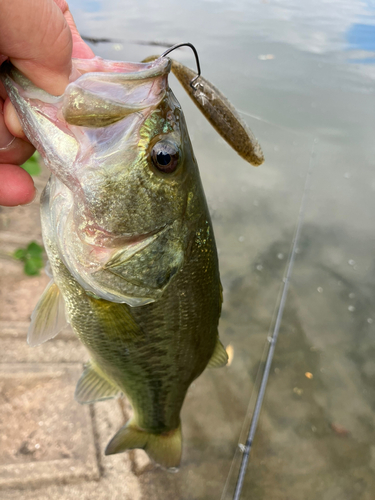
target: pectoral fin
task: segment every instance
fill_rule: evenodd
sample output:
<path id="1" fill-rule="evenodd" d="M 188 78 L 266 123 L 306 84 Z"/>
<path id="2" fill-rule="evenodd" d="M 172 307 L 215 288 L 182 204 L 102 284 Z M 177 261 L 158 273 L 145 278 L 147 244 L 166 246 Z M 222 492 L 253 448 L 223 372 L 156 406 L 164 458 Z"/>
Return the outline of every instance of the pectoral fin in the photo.
<path id="1" fill-rule="evenodd" d="M 66 319 L 65 304 L 61 293 L 58 287 L 53 280 L 51 280 L 38 302 L 31 316 L 31 323 L 28 330 L 27 341 L 30 346 L 35 346 L 40 344 L 55 337 L 68 323 Z"/>
<path id="2" fill-rule="evenodd" d="M 216 343 L 215 347 L 214 352 L 207 366 L 207 368 L 217 368 L 222 367 L 226 365 L 228 361 L 228 355 L 222 343 L 220 341 L 218 337 Z"/>
<path id="3" fill-rule="evenodd" d="M 98 372 L 91 363 L 85 368 L 85 369 L 77 384 L 75 392 L 75 400 L 81 404 L 87 404 L 113 398 L 119 396 L 121 392 L 118 387 L 117 387 L 102 376 Z"/>

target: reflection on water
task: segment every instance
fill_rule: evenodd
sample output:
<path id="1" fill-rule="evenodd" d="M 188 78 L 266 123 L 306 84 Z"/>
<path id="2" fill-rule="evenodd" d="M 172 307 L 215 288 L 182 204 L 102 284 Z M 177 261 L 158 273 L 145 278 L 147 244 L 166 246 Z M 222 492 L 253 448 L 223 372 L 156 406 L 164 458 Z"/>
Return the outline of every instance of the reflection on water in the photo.
<path id="1" fill-rule="evenodd" d="M 190 389 L 183 412 L 184 447 L 183 466 L 178 474 L 171 475 L 157 469 L 146 469 L 139 477 L 144 498 L 219 499 L 228 477 L 228 499 L 237 480 L 231 466 L 240 436 L 246 435 L 247 407 L 253 408 L 266 339 L 273 322 L 291 246 L 314 138 L 319 139 L 312 183 L 302 234 L 264 405 L 241 499 L 279 499 L 370 500 L 375 492 L 375 376 L 374 243 L 372 214 L 375 210 L 374 78 L 375 22 L 373 1 L 346 0 L 333 2 L 285 0 L 192 1 L 188 3 L 110 0 L 102 1 L 71 0 L 71 8 L 81 32 L 88 36 L 117 39 L 115 44 L 98 44 L 94 50 L 101 56 L 114 59 L 140 60 L 158 49 L 134 43 L 140 41 L 194 42 L 200 53 L 203 75 L 212 80 L 241 110 L 259 138 L 266 155 L 266 164 L 256 170 L 245 164 L 223 142 L 194 108 L 174 79 L 171 84 L 184 109 L 213 218 L 218 245 L 225 302 L 219 331 L 225 345 L 232 346 L 234 356 L 230 368 L 206 372 Z M 187 64 L 193 64 L 190 53 L 182 50 L 174 56 Z M 249 119 L 248 114 L 261 117 L 263 121 Z"/>
<path id="2" fill-rule="evenodd" d="M 337 248 L 353 248 L 350 236 L 333 228 L 323 229 L 314 224 L 306 224 L 294 269 L 292 286 L 289 293 L 260 425 L 255 439 L 253 453 L 241 498 L 310 499 L 320 498 L 331 499 L 372 498 L 374 489 L 375 397 L 375 373 L 372 319 L 375 313 L 372 297 L 374 284 L 358 282 L 353 263 L 338 259 Z M 272 286 L 271 276 L 277 273 L 281 278 L 284 266 L 274 257 L 288 251 L 290 235 L 286 235 L 275 243 L 261 256 L 266 269 L 272 270 L 257 291 L 260 296 Z M 247 297 L 250 292 L 240 285 L 231 305 L 239 309 L 239 297 Z"/>

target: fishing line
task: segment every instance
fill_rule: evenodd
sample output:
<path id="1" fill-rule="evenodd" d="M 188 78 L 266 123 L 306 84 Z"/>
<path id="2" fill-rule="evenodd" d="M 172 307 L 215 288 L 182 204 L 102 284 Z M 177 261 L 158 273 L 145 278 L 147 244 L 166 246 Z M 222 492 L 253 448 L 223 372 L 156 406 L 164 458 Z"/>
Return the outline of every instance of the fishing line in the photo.
<path id="1" fill-rule="evenodd" d="M 186 43 L 181 43 L 174 45 L 160 55 L 160 57 L 164 57 L 171 52 L 176 49 L 181 47 L 186 46 L 190 47 L 193 51 L 196 60 L 197 70 L 197 75 L 190 81 L 190 85 L 194 90 L 198 90 L 195 83 L 201 75 L 201 71 L 199 59 L 197 51 L 193 44 L 192 44 L 188 42 L 184 42 Z"/>
<path id="2" fill-rule="evenodd" d="M 305 137 L 311 136 L 311 134 L 310 133 L 285 127 L 274 122 L 269 121 L 263 118 L 237 108 L 237 112 L 241 114 L 249 117 L 277 128 L 288 132 L 292 132 L 295 134 L 301 135 Z"/>
<path id="3" fill-rule="evenodd" d="M 305 214 L 307 201 L 310 187 L 314 162 L 317 139 L 315 138 L 313 142 L 310 158 L 309 166 L 307 174 L 299 212 L 297 220 L 297 224 L 289 260 L 283 286 L 274 328 L 272 336 L 268 337 L 269 347 L 264 370 L 250 426 L 245 445 L 242 445 L 242 458 L 234 493 L 233 500 L 239 500 L 242 490 L 251 451 L 259 419 L 267 385 L 273 359 L 280 328 L 290 283 L 290 279 L 297 252 L 297 247 L 300 237 L 301 229 Z"/>

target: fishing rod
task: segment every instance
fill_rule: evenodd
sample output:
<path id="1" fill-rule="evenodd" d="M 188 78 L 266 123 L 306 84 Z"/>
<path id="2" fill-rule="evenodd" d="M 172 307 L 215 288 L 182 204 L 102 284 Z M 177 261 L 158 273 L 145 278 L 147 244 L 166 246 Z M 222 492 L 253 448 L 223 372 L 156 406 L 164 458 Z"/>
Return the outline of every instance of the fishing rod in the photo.
<path id="1" fill-rule="evenodd" d="M 242 490 L 252 447 L 263 403 L 276 346 L 286 302 L 292 272 L 295 260 L 303 222 L 305 214 L 307 201 L 310 188 L 315 156 L 315 149 L 317 142 L 317 138 L 315 138 L 312 146 L 309 165 L 300 206 L 295 233 L 293 240 L 292 247 L 285 277 L 283 280 L 283 284 L 279 306 L 272 335 L 267 338 L 269 345 L 264 370 L 262 376 L 260 387 L 245 444 L 239 446 L 242 452 L 242 457 L 233 498 L 233 500 L 240 500 Z M 221 500 L 225 500 L 229 479 L 229 475 L 222 495 Z"/>

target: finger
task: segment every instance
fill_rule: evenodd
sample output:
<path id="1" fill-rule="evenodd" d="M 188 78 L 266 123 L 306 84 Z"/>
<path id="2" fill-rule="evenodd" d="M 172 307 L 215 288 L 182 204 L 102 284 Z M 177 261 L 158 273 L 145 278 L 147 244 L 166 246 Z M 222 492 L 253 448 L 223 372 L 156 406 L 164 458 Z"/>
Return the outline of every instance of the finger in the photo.
<path id="1" fill-rule="evenodd" d="M 29 203 L 36 197 L 36 190 L 32 178 L 25 170 L 18 166 L 8 164 L 0 165 L 0 176 L 1 180 L 0 185 L 0 205 L 7 206 L 14 206 Z"/>
<path id="2" fill-rule="evenodd" d="M 6 91 L 2 83 L 0 81 L 0 98 L 5 99 L 7 95 Z M 1 57 L 0 55 L 0 59 L 1 61 Z"/>
<path id="3" fill-rule="evenodd" d="M 12 63 L 36 85 L 54 95 L 60 95 L 68 83 L 71 70 L 71 56 L 83 58 L 91 58 L 95 55 L 80 36 L 65 0 L 12 0 L 12 2 L 0 0 L 2 27 L 0 34 L 0 51 L 6 56 L 0 55 L 0 63 L 8 55 Z M 0 87 L 0 95 L 4 97 L 2 90 Z M 17 24 L 17 31 L 13 28 Z"/>
<path id="4" fill-rule="evenodd" d="M 38 86 L 50 93 L 57 95 L 62 94 L 69 81 L 69 77 L 71 70 L 71 57 L 90 58 L 94 57 L 95 55 L 85 42 L 81 38 L 69 9 L 67 2 L 64 0 L 54 0 L 53 4 L 53 8 L 48 9 L 48 28 L 44 37 L 50 39 L 53 54 L 52 55 L 52 60 L 50 56 L 51 48 L 47 52 L 45 44 L 49 43 L 44 40 L 42 50 L 42 60 L 36 60 L 34 55 L 33 60 L 16 62 L 16 66 Z M 56 8 L 63 14 L 63 20 L 57 15 Z M 60 58 L 56 61 L 55 54 L 60 54 Z M 56 27 L 51 21 L 55 21 Z M 39 6 L 41 2 L 37 0 Z M 43 0 L 49 2 L 52 0 Z M 58 36 L 56 39 L 56 32 Z"/>
<path id="5" fill-rule="evenodd" d="M 2 99 L 0 97 L 0 149 L 8 147 L 14 139 L 14 137 L 9 130 L 5 122 L 5 116 L 4 103 Z"/>
<path id="6" fill-rule="evenodd" d="M 68 82 L 66 71 L 59 75 L 54 75 L 54 68 L 48 67 L 48 56 L 39 69 L 35 68 L 35 74 L 33 66 L 40 64 L 38 57 L 34 57 L 32 61 L 20 59 L 20 56 L 26 57 L 29 49 L 22 46 L 22 41 L 25 36 L 25 31 L 21 29 L 21 41 L 20 39 L 21 46 L 17 46 L 11 36 L 4 42 L 4 32 L 0 32 L 0 45 L 3 50 L 7 51 L 10 55 L 14 54 L 18 57 L 11 57 L 12 62 L 27 76 L 37 85 L 52 93 L 63 93 Z M 65 0 L 44 0 L 38 2 L 36 6 L 38 9 L 44 4 L 51 8 L 46 10 L 46 17 L 52 16 L 52 19 L 57 16 L 63 24 L 64 28 L 61 35 L 61 39 L 56 41 L 57 49 L 64 51 L 61 57 L 66 59 L 65 66 L 70 72 L 71 56 L 71 40 L 73 43 L 73 57 L 90 58 L 95 57 L 92 51 L 82 39 L 79 34 L 67 4 Z M 8 129 L 13 135 L 24 140 L 27 140 L 23 131 L 17 114 L 9 99 L 5 101 L 4 112 L 4 119 Z M 0 128 L 0 148 L 9 142 L 9 133 Z M 5 90 L 0 83 L 0 97 L 6 98 Z M 68 38 L 69 51 L 66 45 L 66 25 L 69 31 Z M 46 48 L 49 50 L 51 43 L 43 44 L 42 53 Z M 35 6 L 35 1 L 29 0 L 26 7 Z M 47 40 L 52 35 L 49 31 L 46 36 Z M 52 24 L 48 18 L 48 27 L 51 28 Z M 39 17 L 39 24 L 43 21 L 43 17 Z M 0 63 L 5 57 L 0 55 Z M 4 15 L 3 19 L 6 19 L 7 12 L 5 11 Z M 31 39 L 32 45 L 35 44 L 35 39 Z M 54 57 L 52 62 L 56 63 L 56 58 Z M 37 45 L 37 52 L 41 50 Z M 23 11 L 23 15 L 27 14 Z M 63 13 L 64 20 L 61 15 Z M 50 84 L 52 82 L 53 89 Z"/>
<path id="7" fill-rule="evenodd" d="M 34 148 L 28 141 L 17 138 L 13 135 L 6 124 L 5 115 L 3 108 L 4 104 L 0 97 L 0 163 L 7 163 L 22 164 L 33 154 Z M 19 126 L 18 118 L 16 124 L 13 124 L 14 127 Z M 23 130 L 18 128 L 18 132 Z"/>
<path id="8" fill-rule="evenodd" d="M 73 47 L 72 56 L 74 58 L 78 58 L 89 59 L 95 57 L 95 55 L 91 49 L 82 39 L 78 31 L 76 26 L 72 15 L 69 10 L 64 12 L 64 16 L 67 22 L 72 34 Z"/>
<path id="9" fill-rule="evenodd" d="M 14 138 L 14 140 L 5 148 L 0 148 L 0 164 L 4 164 L 9 163 L 16 165 L 21 165 L 27 161 L 31 157 L 35 150 L 34 146 L 28 142 L 18 138 Z"/>
<path id="10" fill-rule="evenodd" d="M 32 155 L 34 148 L 28 141 L 17 138 L 13 135 L 6 124 L 5 117 L 5 113 L 3 113 L 3 107 L 4 103 L 0 97 L 0 163 L 9 163 L 22 164 Z M 22 137 L 23 132 L 19 131 L 23 129 L 18 128 L 19 135 Z M 17 119 L 16 125 L 19 127 Z"/>
<path id="11" fill-rule="evenodd" d="M 71 68 L 72 39 L 69 27 L 59 7 L 51 0 L 12 0 L 12 2 L 1 0 L 1 21 L 0 42 L 1 52 L 9 57 L 14 65 L 38 86 L 53 94 L 61 94 L 67 85 Z"/>
<path id="12" fill-rule="evenodd" d="M 27 140 L 16 111 L 9 98 L 7 98 L 4 103 L 3 112 L 4 120 L 4 124 L 9 134 L 22 139 Z M 0 130 L 0 138 L 1 136 L 1 128 Z"/>
<path id="13" fill-rule="evenodd" d="M 13 64 L 31 80 L 37 86 L 54 95 L 61 95 L 69 81 L 69 77 L 71 70 L 71 59 L 73 48 L 73 40 L 75 46 L 74 57 L 92 58 L 94 54 L 81 38 L 78 32 L 67 4 L 64 0 L 15 0 L 10 1 L 2 0 L 1 5 L 2 28 L 0 32 L 0 45 L 2 54 L 8 55 Z M 16 23 L 17 30 L 13 29 Z"/>

